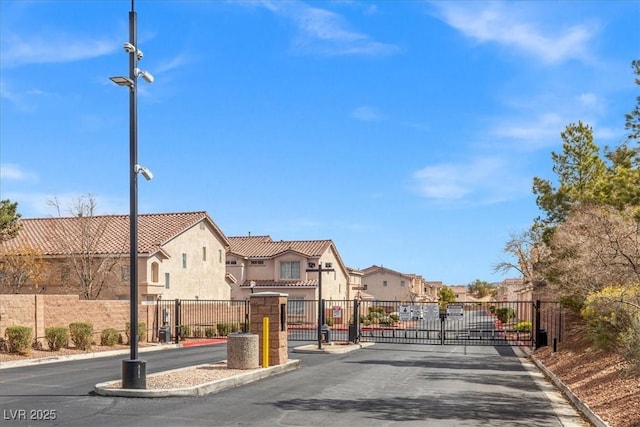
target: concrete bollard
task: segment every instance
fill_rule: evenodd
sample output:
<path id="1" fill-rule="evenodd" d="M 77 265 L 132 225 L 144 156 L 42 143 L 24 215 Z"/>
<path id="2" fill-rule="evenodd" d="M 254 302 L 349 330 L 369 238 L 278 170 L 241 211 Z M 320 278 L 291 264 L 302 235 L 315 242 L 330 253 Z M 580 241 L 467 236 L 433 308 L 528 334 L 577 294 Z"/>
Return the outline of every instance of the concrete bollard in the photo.
<path id="1" fill-rule="evenodd" d="M 243 333 L 233 333 L 228 335 L 227 344 L 227 367 L 230 369 L 254 369 L 259 368 L 259 337 L 257 334 Z"/>

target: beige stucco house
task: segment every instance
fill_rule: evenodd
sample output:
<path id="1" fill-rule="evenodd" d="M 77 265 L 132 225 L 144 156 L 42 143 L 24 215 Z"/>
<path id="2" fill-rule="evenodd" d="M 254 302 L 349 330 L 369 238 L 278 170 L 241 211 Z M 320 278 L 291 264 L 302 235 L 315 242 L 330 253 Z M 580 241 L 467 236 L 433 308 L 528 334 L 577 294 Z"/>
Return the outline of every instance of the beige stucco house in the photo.
<path id="1" fill-rule="evenodd" d="M 441 282 L 428 282 L 424 280 L 422 276 L 414 274 L 406 274 L 381 266 L 373 265 L 362 270 L 363 275 L 362 280 L 362 286 L 365 292 L 373 296 L 376 300 L 385 301 L 407 301 L 422 302 L 437 301 L 439 288 L 442 286 Z"/>
<path id="2" fill-rule="evenodd" d="M 247 299 L 252 292 L 278 292 L 288 294 L 290 300 L 311 300 L 318 299 L 319 289 L 319 272 L 306 270 L 317 270 L 319 266 L 333 271 L 322 273 L 322 298 L 328 300 L 343 300 L 349 298 L 349 274 L 332 240 L 275 241 L 269 236 L 240 236 L 228 238 L 230 245 L 226 260 L 227 273 L 232 282 L 231 299 Z"/>
<path id="3" fill-rule="evenodd" d="M 231 283 L 227 278 L 225 264 L 229 242 L 226 237 L 206 212 L 186 212 L 180 213 L 143 214 L 138 216 L 138 277 L 139 297 L 142 302 L 160 299 L 230 299 Z M 41 252 L 47 266 L 46 279 L 36 287 L 24 285 L 19 293 L 80 294 L 80 274 L 97 276 L 94 286 L 101 286 L 98 299 L 128 299 L 130 274 L 129 263 L 130 223 L 128 215 L 107 215 L 103 216 L 22 219 L 22 228 L 17 237 L 0 244 L 0 250 L 10 248 L 14 250 L 28 246 L 36 248 Z M 89 264 L 82 269 L 79 265 Z"/>

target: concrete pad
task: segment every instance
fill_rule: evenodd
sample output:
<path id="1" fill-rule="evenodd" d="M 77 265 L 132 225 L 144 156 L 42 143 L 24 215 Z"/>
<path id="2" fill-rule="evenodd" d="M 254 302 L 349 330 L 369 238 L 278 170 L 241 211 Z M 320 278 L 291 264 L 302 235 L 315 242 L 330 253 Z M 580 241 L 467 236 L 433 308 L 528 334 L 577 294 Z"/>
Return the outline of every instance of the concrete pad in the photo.
<path id="1" fill-rule="evenodd" d="M 350 343 L 336 343 L 322 344 L 322 348 L 319 349 L 317 344 L 306 345 L 304 346 L 296 347 L 291 351 L 294 353 L 312 353 L 335 354 L 342 354 L 350 352 L 359 349 L 369 347 L 375 344 L 367 341 L 366 343 L 360 343 L 356 344 Z"/>
<path id="2" fill-rule="evenodd" d="M 202 396 L 215 393 L 243 385 L 262 379 L 290 371 L 300 367 L 300 360 L 289 360 L 287 363 L 238 374 L 234 376 L 189 387 L 166 389 L 129 389 L 115 388 L 111 385 L 118 380 L 96 384 L 94 388 L 95 393 L 101 396 L 120 397 L 135 397 L 148 398 L 171 397 L 193 397 Z M 165 372 L 149 375 L 149 376 L 166 374 Z M 187 369 L 196 368 L 196 366 L 181 369 Z"/>

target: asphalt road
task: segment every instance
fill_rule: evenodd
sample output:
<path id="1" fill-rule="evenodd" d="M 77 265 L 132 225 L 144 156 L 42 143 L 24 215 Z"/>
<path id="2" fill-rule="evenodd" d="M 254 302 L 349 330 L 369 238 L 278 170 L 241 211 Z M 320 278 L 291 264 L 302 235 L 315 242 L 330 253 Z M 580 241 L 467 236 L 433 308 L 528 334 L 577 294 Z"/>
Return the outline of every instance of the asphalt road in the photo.
<path id="1" fill-rule="evenodd" d="M 585 426 L 577 414 L 542 377 L 529 362 L 517 357 L 509 347 L 480 347 L 377 344 L 371 347 L 344 354 L 310 354 L 290 353 L 290 358 L 302 361 L 300 369 L 216 394 L 197 398 L 166 398 L 156 399 L 93 396 L 93 387 L 97 383 L 121 378 L 121 356 L 83 360 L 0 370 L 0 426 L 64 426 L 352 426 Z M 212 345 L 140 354 L 147 362 L 147 373 L 226 359 L 226 345 Z"/>

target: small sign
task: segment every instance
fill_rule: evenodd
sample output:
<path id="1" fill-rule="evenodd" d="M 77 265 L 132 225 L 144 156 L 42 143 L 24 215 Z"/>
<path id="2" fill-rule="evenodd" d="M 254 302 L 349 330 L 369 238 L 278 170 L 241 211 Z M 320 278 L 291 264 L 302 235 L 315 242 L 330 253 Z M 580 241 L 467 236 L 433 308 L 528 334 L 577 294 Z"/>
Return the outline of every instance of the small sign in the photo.
<path id="1" fill-rule="evenodd" d="M 463 318 L 464 314 L 464 308 L 462 304 L 449 304 L 446 309 L 447 317 L 448 318 L 452 320 L 459 320 Z"/>
<path id="2" fill-rule="evenodd" d="M 342 308 L 339 306 L 334 306 L 333 309 L 333 318 L 341 318 L 342 316 Z"/>
<path id="3" fill-rule="evenodd" d="M 411 317 L 411 310 L 409 305 L 400 305 L 399 308 L 399 316 L 400 320 L 405 321 L 409 321 Z"/>
<path id="4" fill-rule="evenodd" d="M 424 305 L 423 308 L 424 319 L 427 320 L 436 320 L 440 318 L 440 310 L 439 305 L 435 304 L 431 305 Z"/>

